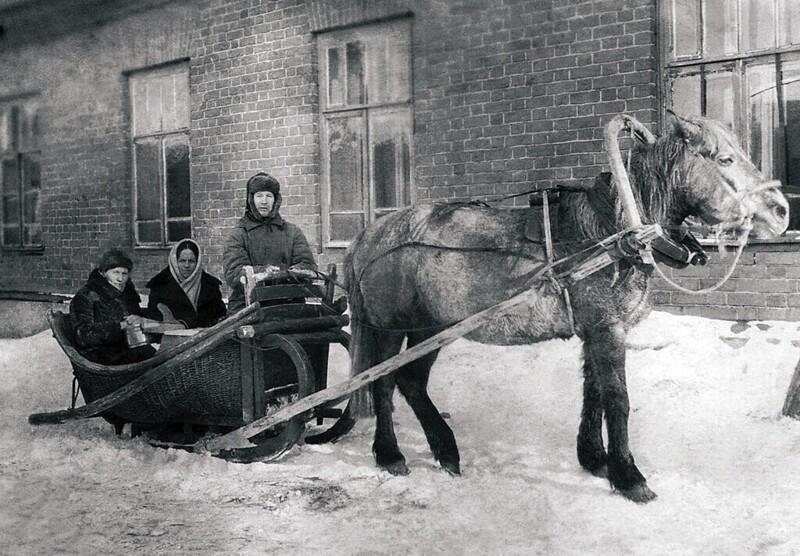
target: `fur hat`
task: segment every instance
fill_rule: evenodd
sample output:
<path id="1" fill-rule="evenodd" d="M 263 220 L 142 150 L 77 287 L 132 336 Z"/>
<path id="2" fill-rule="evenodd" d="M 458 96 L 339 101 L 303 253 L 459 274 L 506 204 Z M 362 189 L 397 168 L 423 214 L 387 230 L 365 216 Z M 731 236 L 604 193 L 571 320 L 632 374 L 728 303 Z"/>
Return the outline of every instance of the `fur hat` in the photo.
<path id="1" fill-rule="evenodd" d="M 262 222 L 272 221 L 277 215 L 282 203 L 282 198 L 280 192 L 280 184 L 276 178 L 264 172 L 259 172 L 250 178 L 247 183 L 247 196 L 246 213 L 252 218 L 257 221 Z M 266 215 L 261 215 L 255 206 L 254 199 L 254 193 L 268 191 L 273 194 L 275 201 L 270 214 Z"/>
<path id="2" fill-rule="evenodd" d="M 105 272 L 110 269 L 114 268 L 123 267 L 129 270 L 132 270 L 133 264 L 130 258 L 122 250 L 116 249 L 110 249 L 103 254 L 98 264 L 98 268 L 101 272 Z"/>
<path id="3" fill-rule="evenodd" d="M 277 198 L 280 193 L 280 184 L 276 178 L 264 172 L 259 172 L 250 178 L 247 183 L 247 192 L 249 196 L 257 192 L 268 191 L 272 193 Z"/>

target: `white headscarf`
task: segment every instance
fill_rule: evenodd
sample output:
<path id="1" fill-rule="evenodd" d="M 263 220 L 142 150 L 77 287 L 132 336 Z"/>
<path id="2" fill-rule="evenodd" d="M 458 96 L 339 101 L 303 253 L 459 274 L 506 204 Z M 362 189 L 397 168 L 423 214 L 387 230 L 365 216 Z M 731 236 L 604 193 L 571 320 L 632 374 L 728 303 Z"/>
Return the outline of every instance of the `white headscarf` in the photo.
<path id="1" fill-rule="evenodd" d="M 168 259 L 168 263 L 171 274 L 184 291 L 192 305 L 196 311 L 201 285 L 201 278 L 203 270 L 202 257 L 202 252 L 199 245 L 193 239 L 184 239 L 172 247 Z M 183 249 L 191 248 L 186 246 L 187 243 L 192 244 L 196 250 L 197 259 L 197 263 L 191 275 L 185 279 L 182 278 L 178 265 L 179 248 Z"/>

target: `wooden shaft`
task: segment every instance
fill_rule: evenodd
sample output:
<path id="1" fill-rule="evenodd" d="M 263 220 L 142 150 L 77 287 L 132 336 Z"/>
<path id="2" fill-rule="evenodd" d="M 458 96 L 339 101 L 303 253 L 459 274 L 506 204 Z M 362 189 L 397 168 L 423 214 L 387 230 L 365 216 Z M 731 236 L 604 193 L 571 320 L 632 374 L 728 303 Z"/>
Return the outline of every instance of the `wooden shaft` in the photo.
<path id="1" fill-rule="evenodd" d="M 619 149 L 618 138 L 619 132 L 626 127 L 631 119 L 629 116 L 618 114 L 604 127 L 604 146 L 609 158 L 609 165 L 617 187 L 618 193 L 629 227 L 638 227 L 642 224 L 627 172 L 623 165 Z"/>

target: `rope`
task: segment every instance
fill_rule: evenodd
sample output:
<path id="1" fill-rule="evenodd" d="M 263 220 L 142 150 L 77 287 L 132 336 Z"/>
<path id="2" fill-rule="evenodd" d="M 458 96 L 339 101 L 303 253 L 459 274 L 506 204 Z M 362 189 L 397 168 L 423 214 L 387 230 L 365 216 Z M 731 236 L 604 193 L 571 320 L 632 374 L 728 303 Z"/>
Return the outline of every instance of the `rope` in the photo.
<path id="1" fill-rule="evenodd" d="M 745 228 L 744 233 L 739 239 L 739 243 L 736 254 L 731 266 L 721 280 L 712 286 L 698 290 L 694 290 L 684 287 L 670 279 L 660 268 L 657 263 L 653 265 L 656 272 L 667 284 L 681 292 L 693 295 L 699 295 L 714 292 L 727 282 L 732 275 L 740 259 L 747 241 L 752 225 L 750 224 Z"/>

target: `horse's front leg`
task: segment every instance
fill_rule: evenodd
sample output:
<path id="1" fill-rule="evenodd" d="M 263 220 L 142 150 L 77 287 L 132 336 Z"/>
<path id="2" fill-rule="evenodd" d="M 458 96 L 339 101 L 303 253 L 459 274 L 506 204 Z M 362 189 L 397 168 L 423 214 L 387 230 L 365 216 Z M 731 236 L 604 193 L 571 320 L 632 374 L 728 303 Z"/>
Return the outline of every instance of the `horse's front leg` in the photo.
<path id="1" fill-rule="evenodd" d="M 583 403 L 579 431 L 577 441 L 577 454 L 580 465 L 588 471 L 597 476 L 608 477 L 607 462 L 607 454 L 604 447 L 602 435 L 603 414 L 602 395 L 597 370 L 593 368 L 590 359 L 584 359 L 583 371 L 584 375 L 583 392 Z"/>
<path id="2" fill-rule="evenodd" d="M 584 360 L 597 379 L 608 433 L 608 455 L 607 459 L 608 477 L 613 487 L 627 498 L 640 503 L 648 502 L 656 497 L 655 493 L 649 489 L 645 479 L 636 466 L 629 448 L 628 435 L 629 400 L 626 386 L 625 365 L 625 332 L 621 324 L 605 328 L 597 328 L 587 333 L 584 342 Z"/>

